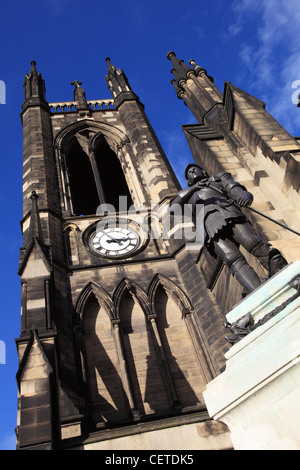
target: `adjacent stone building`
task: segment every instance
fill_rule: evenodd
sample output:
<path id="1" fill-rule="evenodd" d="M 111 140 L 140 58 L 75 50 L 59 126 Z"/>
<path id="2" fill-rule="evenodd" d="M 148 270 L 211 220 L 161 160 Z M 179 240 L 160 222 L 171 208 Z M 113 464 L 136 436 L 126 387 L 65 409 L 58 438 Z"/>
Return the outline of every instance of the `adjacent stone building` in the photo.
<path id="1" fill-rule="evenodd" d="M 24 82 L 25 97 L 21 112 L 24 138 L 23 165 L 23 246 L 20 252 L 19 273 L 22 285 L 21 331 L 17 344 L 20 361 L 17 375 L 19 394 L 17 449 L 198 449 L 228 449 L 232 447 L 227 427 L 209 418 L 203 396 L 207 384 L 224 369 L 224 354 L 229 347 L 226 341 L 225 315 L 242 297 L 242 288 L 222 263 L 211 256 L 206 249 L 179 235 L 188 224 L 169 215 L 169 205 L 181 187 L 146 116 L 143 105 L 132 89 L 124 71 L 115 67 L 107 57 L 107 84 L 113 98 L 89 100 L 79 81 L 72 82 L 75 100 L 51 103 L 46 101 L 44 80 L 33 62 Z M 210 175 L 227 170 L 254 194 L 253 207 L 278 221 L 299 231 L 299 176 L 300 144 L 266 112 L 264 103 L 227 82 L 222 95 L 204 69 L 191 60 L 189 67 L 172 52 L 167 55 L 172 62 L 173 83 L 177 93 L 200 123 L 182 126 L 193 157 Z M 300 256 L 300 240 L 298 236 L 253 212 L 247 215 L 257 230 L 291 262 Z M 246 255 L 263 279 L 267 274 L 257 262 Z"/>

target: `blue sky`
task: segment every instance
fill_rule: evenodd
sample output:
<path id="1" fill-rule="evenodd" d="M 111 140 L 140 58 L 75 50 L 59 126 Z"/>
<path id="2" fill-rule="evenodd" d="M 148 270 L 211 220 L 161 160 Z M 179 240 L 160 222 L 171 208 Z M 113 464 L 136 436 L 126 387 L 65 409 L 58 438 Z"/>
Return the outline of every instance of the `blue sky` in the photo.
<path id="1" fill-rule="evenodd" d="M 48 101 L 73 101 L 73 90 L 70 81 L 81 80 L 88 99 L 111 98 L 105 79 L 106 69 L 105 59 L 108 55 L 115 66 L 123 68 L 133 89 L 144 104 L 146 112 L 161 143 L 182 184 L 185 165 L 191 160 L 180 125 L 196 122 L 191 113 L 177 97 L 171 83 L 171 63 L 165 58 L 169 49 L 186 62 L 193 59 L 214 77 L 216 85 L 223 91 L 225 79 L 266 102 L 268 111 L 294 136 L 300 136 L 300 111 L 295 104 L 295 98 L 300 92 L 300 0 L 188 0 L 184 2 L 176 0 L 133 0 L 108 2 L 101 0 L 12 0 L 1 4 L 0 52 L 0 79 L 6 84 L 6 104 L 0 104 L 0 156 L 1 160 L 0 189 L 1 223 L 0 227 L 1 283 L 0 340 L 6 343 L 6 364 L 0 364 L 0 450 L 14 448 L 14 431 L 17 413 L 17 390 L 15 376 L 18 365 L 14 338 L 19 337 L 20 319 L 20 283 L 17 273 L 19 249 L 22 245 L 20 222 L 22 215 L 22 132 L 20 113 L 23 96 L 23 78 L 30 69 L 30 62 L 34 59 L 46 82 L 46 96 Z"/>

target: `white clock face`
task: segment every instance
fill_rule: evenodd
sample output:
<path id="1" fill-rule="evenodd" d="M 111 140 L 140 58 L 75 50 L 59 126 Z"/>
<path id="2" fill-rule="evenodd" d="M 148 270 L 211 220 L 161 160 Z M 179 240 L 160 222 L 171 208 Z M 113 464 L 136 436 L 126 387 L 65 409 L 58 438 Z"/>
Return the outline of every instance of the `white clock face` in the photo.
<path id="1" fill-rule="evenodd" d="M 126 256 L 130 254 L 136 250 L 139 246 L 140 242 L 140 237 L 137 231 L 132 228 L 128 226 L 124 227 L 120 226 L 118 227 L 111 227 L 103 228 L 95 232 L 92 236 L 90 241 L 92 249 L 96 251 L 100 255 L 104 257 L 119 257 Z"/>

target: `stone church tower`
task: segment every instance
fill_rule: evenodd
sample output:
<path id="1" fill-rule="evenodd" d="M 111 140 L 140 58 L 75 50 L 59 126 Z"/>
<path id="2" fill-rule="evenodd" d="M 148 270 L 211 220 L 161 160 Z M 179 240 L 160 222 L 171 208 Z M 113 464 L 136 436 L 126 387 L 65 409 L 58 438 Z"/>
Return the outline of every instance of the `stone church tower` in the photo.
<path id="1" fill-rule="evenodd" d="M 228 332 L 224 325 L 225 314 L 241 297 L 241 288 L 222 263 L 212 258 L 206 250 L 179 235 L 184 224 L 169 214 L 169 202 L 176 197 L 180 186 L 145 113 L 143 105 L 132 89 L 126 75 L 107 58 L 107 84 L 113 98 L 88 100 L 80 82 L 74 80 L 74 100 L 51 103 L 46 101 L 44 80 L 33 62 L 24 82 L 25 97 L 21 112 L 24 140 L 23 163 L 23 246 L 20 251 L 19 273 L 22 285 L 21 334 L 16 341 L 20 361 L 17 376 L 19 395 L 17 449 L 228 449 L 231 445 L 227 427 L 209 418 L 203 396 L 207 384 L 224 369 L 224 353 L 229 347 L 224 338 Z M 170 52 L 167 57 L 173 62 L 174 84 L 177 94 L 196 116 L 200 124 L 183 126 L 194 159 L 210 173 L 228 170 L 254 194 L 256 208 L 299 230 L 299 167 L 300 145 L 266 111 L 263 103 L 227 82 L 223 96 L 206 72 L 192 60 L 190 68 Z M 300 255 L 299 238 L 252 213 L 251 221 L 273 245 L 280 249 L 290 262 Z M 250 259 L 263 278 L 266 273 Z"/>
<path id="2" fill-rule="evenodd" d="M 246 187 L 254 196 L 254 201 L 251 207 L 269 218 L 248 209 L 244 212 L 257 231 L 273 246 L 280 250 L 289 263 L 300 258 L 300 214 L 299 210 L 300 168 L 299 164 L 300 152 L 300 138 L 294 138 L 268 113 L 263 102 L 228 82 L 225 83 L 223 94 L 215 87 L 213 78 L 208 75 L 206 70 L 191 60 L 188 65 L 176 57 L 175 53 L 171 51 L 167 56 L 172 63 L 171 71 L 174 77 L 171 81 L 178 96 L 192 112 L 198 121 L 197 124 L 182 126 L 186 138 L 195 162 L 203 167 L 211 177 L 221 171 L 229 171 L 234 179 Z M 240 300 L 241 288 L 236 283 L 235 279 L 228 275 L 228 269 L 219 263 L 214 274 L 216 281 L 212 288 L 215 298 L 223 311 L 228 312 L 233 305 Z M 262 279 L 266 278 L 266 273 L 253 256 L 245 253 L 247 259 L 260 274 Z M 200 261 L 201 270 L 205 272 L 204 249 Z M 276 225 L 270 218 L 278 222 Z M 286 230 L 287 225 L 292 231 Z"/>

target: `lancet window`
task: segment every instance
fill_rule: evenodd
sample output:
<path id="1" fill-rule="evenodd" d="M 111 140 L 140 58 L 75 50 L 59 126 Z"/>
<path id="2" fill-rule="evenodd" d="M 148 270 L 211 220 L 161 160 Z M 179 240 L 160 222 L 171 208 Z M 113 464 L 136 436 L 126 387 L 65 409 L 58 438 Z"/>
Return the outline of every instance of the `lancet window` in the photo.
<path id="1" fill-rule="evenodd" d="M 92 145 L 88 131 L 84 131 L 86 132 L 74 134 L 63 152 L 64 156 L 64 162 L 63 175 L 66 197 L 70 212 L 74 215 L 89 215 L 96 214 L 97 209 L 100 204 L 111 204 L 117 213 L 119 206 L 119 196 L 126 196 L 128 208 L 132 205 L 132 199 L 127 184 L 121 164 L 115 152 L 109 145 L 105 137 L 101 134 L 94 139 Z"/>

